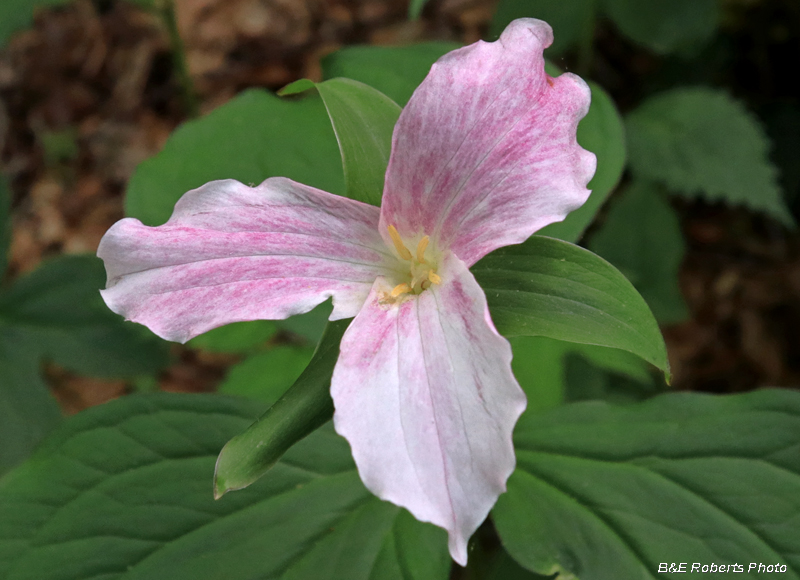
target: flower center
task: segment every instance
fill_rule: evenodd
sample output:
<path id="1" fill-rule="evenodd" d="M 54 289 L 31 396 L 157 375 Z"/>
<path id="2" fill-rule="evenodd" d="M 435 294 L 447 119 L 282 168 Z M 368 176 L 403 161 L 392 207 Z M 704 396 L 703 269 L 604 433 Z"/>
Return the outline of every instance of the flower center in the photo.
<path id="1" fill-rule="evenodd" d="M 394 225 L 389 225 L 388 230 L 396 250 L 402 260 L 409 263 L 409 281 L 401 283 L 394 287 L 387 298 L 395 299 L 404 294 L 411 294 L 418 295 L 432 284 L 441 284 L 441 278 L 436 272 L 436 266 L 426 259 L 425 253 L 429 243 L 429 236 L 422 237 L 418 243 L 415 254 L 412 254 L 404 244 Z"/>

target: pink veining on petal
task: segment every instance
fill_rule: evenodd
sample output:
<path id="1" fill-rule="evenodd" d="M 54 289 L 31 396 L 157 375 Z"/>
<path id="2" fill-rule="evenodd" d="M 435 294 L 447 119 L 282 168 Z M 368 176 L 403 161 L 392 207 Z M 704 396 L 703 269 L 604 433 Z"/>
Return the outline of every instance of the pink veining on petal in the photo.
<path id="1" fill-rule="evenodd" d="M 148 227 L 131 218 L 118 222 L 105 234 L 97 253 L 105 263 L 109 281 L 102 295 L 110 309 L 146 326 L 164 338 L 183 342 L 214 327 L 236 321 L 259 319 L 280 319 L 308 311 L 332 295 L 334 303 L 333 319 L 352 317 L 359 311 L 376 277 L 387 272 L 386 261 L 392 257 L 378 233 L 379 209 L 281 178 L 271 178 L 254 189 L 232 180 L 212 182 L 181 197 L 170 220 L 160 227 Z"/>
<path id="2" fill-rule="evenodd" d="M 581 148 L 576 141 L 576 125 L 589 109 L 590 89 L 579 77 L 566 73 L 553 80 L 544 71 L 543 51 L 552 41 L 552 31 L 544 21 L 522 18 L 511 23 L 496 43 L 480 42 L 449 53 L 437 61 L 404 110 L 396 126 L 381 210 L 381 226 L 395 225 L 401 235 L 410 237 L 420 232 L 430 234 L 440 248 L 451 250 L 469 265 L 496 248 L 523 241 L 540 228 L 559 220 L 584 203 L 590 192 L 585 188 L 595 171 L 595 156 Z"/>
<path id="3" fill-rule="evenodd" d="M 495 331 L 489 316 L 484 294 L 463 262 L 451 254 L 439 268 L 444 282 L 393 307 L 381 303 L 379 294 L 389 288 L 383 280 L 377 281 L 365 305 L 344 336 L 331 387 L 336 410 L 334 420 L 337 432 L 347 438 L 364 484 L 379 497 L 405 507 L 420 520 L 429 521 L 448 530 L 451 555 L 460 565 L 467 563 L 466 543 L 494 505 L 515 465 L 512 437 L 513 427 L 525 407 L 525 396 L 511 373 L 511 345 Z"/>

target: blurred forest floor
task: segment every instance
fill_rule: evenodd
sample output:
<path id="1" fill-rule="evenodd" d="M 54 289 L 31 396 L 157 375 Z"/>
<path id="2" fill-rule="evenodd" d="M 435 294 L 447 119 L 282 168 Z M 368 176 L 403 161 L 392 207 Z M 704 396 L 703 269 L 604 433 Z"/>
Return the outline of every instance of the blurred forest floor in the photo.
<path id="1" fill-rule="evenodd" d="M 123 215 L 123 196 L 127 181 L 139 162 L 160 151 L 171 131 L 186 118 L 173 70 L 167 35 L 157 17 L 123 2 L 108 2 L 101 11 L 90 0 L 79 0 L 67 7 L 39 12 L 34 28 L 17 34 L 0 54 L 0 168 L 12 179 L 14 224 L 9 276 L 31 271 L 43 258 L 61 253 L 94 252 L 103 233 Z M 691 320 L 665 329 L 674 375 L 673 388 L 733 393 L 761 386 L 800 386 L 800 235 L 752 213 L 699 202 L 676 201 L 689 249 L 681 271 L 681 287 L 692 314 Z M 425 40 L 456 40 L 470 44 L 486 34 L 495 3 L 483 0 L 431 0 L 419 22 L 407 21 L 407 0 L 176 0 L 179 26 L 203 113 L 215 108 L 249 86 L 277 89 L 301 77 L 321 80 L 320 57 L 350 43 L 396 44 Z M 706 78 L 705 82 L 724 82 L 757 109 L 761 97 L 774 98 L 795 91 L 800 53 L 800 30 L 783 39 L 770 40 L 773 12 L 793 0 L 739 1 L 734 21 L 726 23 L 728 39 L 742 46 L 742 61 L 724 79 Z M 639 78 L 657 68 L 670 66 L 623 40 L 608 25 L 597 30 L 595 59 L 589 76 L 602 83 L 625 113 L 648 89 Z M 160 388 L 171 391 L 212 391 L 236 357 L 199 353 L 176 345 L 176 363 L 161 376 Z M 62 406 L 70 413 L 123 394 L 126 383 L 81 378 L 54 367 L 48 373 Z M 747 54 L 766 49 L 760 60 L 747 59 Z M 556 62 L 569 71 L 569 56 Z M 794 69 L 769 68 L 782 62 Z"/>

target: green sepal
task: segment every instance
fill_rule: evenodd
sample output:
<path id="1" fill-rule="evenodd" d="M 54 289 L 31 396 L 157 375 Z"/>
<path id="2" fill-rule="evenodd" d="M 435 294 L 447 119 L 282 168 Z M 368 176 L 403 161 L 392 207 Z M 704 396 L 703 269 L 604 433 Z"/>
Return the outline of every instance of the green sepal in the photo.
<path id="1" fill-rule="evenodd" d="M 351 320 L 342 320 L 329 323 L 309 364 L 291 388 L 252 425 L 246 430 L 229 441 L 220 452 L 216 465 L 214 479 L 214 495 L 218 499 L 227 492 L 244 488 L 250 485 L 271 469 L 289 448 L 331 419 L 334 409 L 329 390 L 332 373 L 339 354 L 339 343 Z"/>

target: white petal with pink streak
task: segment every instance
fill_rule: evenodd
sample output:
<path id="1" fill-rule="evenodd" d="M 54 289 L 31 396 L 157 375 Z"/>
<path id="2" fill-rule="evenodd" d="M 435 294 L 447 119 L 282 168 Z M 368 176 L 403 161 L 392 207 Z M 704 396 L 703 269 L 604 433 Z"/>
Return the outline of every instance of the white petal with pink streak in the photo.
<path id="1" fill-rule="evenodd" d="M 509 343 L 497 333 L 489 317 L 485 295 L 462 261 L 451 254 L 439 267 L 442 283 L 397 305 L 382 304 L 380 294 L 391 288 L 379 278 L 365 305 L 343 337 L 340 357 L 334 370 L 331 391 L 336 409 L 334 419 L 336 430 L 349 441 L 362 481 L 375 495 L 408 509 L 418 520 L 429 521 L 449 531 L 451 556 L 463 566 L 467 559 L 467 540 L 487 516 L 515 466 L 511 430 L 525 407 L 525 397 L 510 369 L 511 351 Z"/>
<path id="2" fill-rule="evenodd" d="M 381 217 L 382 233 L 387 225 L 395 225 L 402 236 L 411 237 L 418 233 L 428 234 L 440 249 L 450 249 L 470 266 L 488 252 L 506 245 L 522 242 L 539 229 L 564 217 L 585 202 L 590 192 L 585 188 L 595 171 L 596 157 L 576 144 L 576 127 L 589 108 L 590 90 L 584 81 L 569 73 L 553 79 L 544 72 L 543 49 L 552 43 L 552 31 L 546 23 L 531 18 L 512 21 L 496 43 L 479 42 L 444 55 L 432 68 L 403 111 L 394 131 L 392 150 L 386 178 Z"/>
<path id="3" fill-rule="evenodd" d="M 110 309 L 146 326 L 163 338 L 182 342 L 215 327 L 232 322 L 259 319 L 281 319 L 307 311 L 332 296 L 334 307 L 331 320 L 355 316 L 367 297 L 376 277 L 388 272 L 386 264 L 394 260 L 378 232 L 379 208 L 334 195 L 282 178 L 270 178 L 257 187 L 249 187 L 233 180 L 214 181 L 182 196 L 168 222 L 160 227 L 148 227 L 131 218 L 116 223 L 104 236 L 97 253 L 105 262 L 108 278 L 107 289 L 101 292 Z"/>

